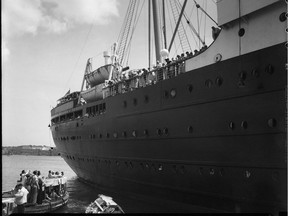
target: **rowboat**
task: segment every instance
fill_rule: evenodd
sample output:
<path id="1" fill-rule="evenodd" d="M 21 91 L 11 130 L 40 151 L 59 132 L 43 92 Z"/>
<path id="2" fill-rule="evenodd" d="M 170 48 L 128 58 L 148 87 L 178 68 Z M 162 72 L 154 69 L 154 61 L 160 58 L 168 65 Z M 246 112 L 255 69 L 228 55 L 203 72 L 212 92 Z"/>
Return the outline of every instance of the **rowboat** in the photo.
<path id="1" fill-rule="evenodd" d="M 107 196 L 100 194 L 96 200 L 89 205 L 86 209 L 85 213 L 91 214 L 96 213 L 104 213 L 102 214 L 109 213 L 124 213 L 123 209 L 115 202 L 114 202 L 112 197 Z"/>

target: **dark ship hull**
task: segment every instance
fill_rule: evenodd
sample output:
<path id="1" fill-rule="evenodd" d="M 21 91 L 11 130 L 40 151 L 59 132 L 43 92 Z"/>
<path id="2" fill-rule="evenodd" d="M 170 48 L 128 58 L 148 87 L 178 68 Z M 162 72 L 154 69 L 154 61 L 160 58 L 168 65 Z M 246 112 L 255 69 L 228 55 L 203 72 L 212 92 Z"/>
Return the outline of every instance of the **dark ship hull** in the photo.
<path id="1" fill-rule="evenodd" d="M 263 1 L 257 1 L 252 8 L 250 2 L 242 1 L 248 15 L 244 14 L 230 18 L 233 13 L 220 17 L 223 32 L 208 49 L 198 56 L 185 60 L 183 73 L 169 79 L 159 80 L 154 84 L 123 93 L 116 93 L 101 100 L 80 105 L 76 99 L 58 106 L 51 111 L 52 119 L 51 130 L 57 149 L 68 164 L 81 179 L 99 186 L 146 196 L 161 200 L 167 200 L 192 206 L 198 206 L 230 212 L 261 212 L 276 213 L 287 210 L 287 73 L 285 68 L 287 60 L 287 45 L 284 33 L 285 2 L 273 0 L 269 7 L 265 5 L 260 9 L 261 4 L 267 4 Z M 240 2 L 240 1 L 219 1 L 221 16 L 228 9 L 223 6 Z M 249 14 L 254 8 L 255 12 Z"/>
<path id="2" fill-rule="evenodd" d="M 106 103 L 105 113 L 68 122 L 51 127 L 55 143 L 63 158 L 80 178 L 96 184 L 154 196 L 186 203 L 231 211 L 248 211 L 285 210 L 287 201 L 286 140 L 286 72 L 284 67 L 286 60 L 286 49 L 284 44 L 278 45 L 198 69 L 148 87 L 114 97 L 107 98 L 100 103 Z M 177 95 L 172 99 L 170 92 L 173 88 Z"/>

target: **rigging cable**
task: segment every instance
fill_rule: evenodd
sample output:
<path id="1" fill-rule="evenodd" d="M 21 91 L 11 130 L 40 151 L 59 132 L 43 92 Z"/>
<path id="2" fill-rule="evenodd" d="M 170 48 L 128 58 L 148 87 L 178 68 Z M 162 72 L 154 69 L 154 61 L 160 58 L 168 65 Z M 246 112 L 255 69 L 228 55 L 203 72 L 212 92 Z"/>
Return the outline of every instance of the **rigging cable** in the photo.
<path id="1" fill-rule="evenodd" d="M 206 32 L 206 28 L 207 20 L 207 16 L 205 16 L 204 19 L 205 19 L 204 22 L 204 42 L 205 44 Z M 205 8 L 205 12 L 207 9 L 207 1 L 205 1 L 204 3 L 205 7 L 204 5 Z"/>
<path id="2" fill-rule="evenodd" d="M 81 50 L 77 60 L 75 64 L 71 74 L 70 75 L 70 76 L 66 82 L 65 87 L 65 89 L 63 90 L 67 91 L 65 90 L 67 85 L 70 81 L 70 80 L 73 75 L 75 71 L 77 66 L 80 59 L 80 57 L 81 57 L 85 47 L 88 40 L 88 36 L 90 35 L 92 28 L 93 30 L 94 24 L 95 23 L 92 23 L 90 28 L 88 32 L 84 41 L 84 43 Z"/>
<path id="3" fill-rule="evenodd" d="M 190 26 L 190 22 L 187 17 L 185 13 L 184 16 L 188 25 L 188 27 L 190 27 L 191 34 L 194 40 L 195 46 L 196 49 L 197 47 L 197 38 L 195 38 L 195 34 L 196 36 L 198 35 L 194 33 L 196 32 L 196 31 L 191 23 L 192 26 Z M 195 4 L 194 3 L 189 17 L 191 17 L 195 8 Z M 194 29 L 194 32 L 193 30 Z"/>
<path id="4" fill-rule="evenodd" d="M 135 2 L 137 1 L 130 0 L 128 9 L 127 10 L 127 15 L 124 23 L 126 24 L 122 26 L 123 30 L 122 28 L 121 33 L 122 31 L 118 44 L 119 42 L 119 48 L 118 46 L 117 52 L 119 60 L 119 63 L 122 64 L 123 60 L 123 58 L 127 44 L 128 37 L 130 32 L 131 26 L 132 21 L 135 9 Z M 124 26 L 124 28 L 123 27 Z"/>
<path id="5" fill-rule="evenodd" d="M 173 32 L 173 28 L 171 18 L 171 16 L 168 16 L 169 18 L 170 27 L 172 32 Z M 177 49 L 176 44 L 174 41 L 173 45 L 174 43 L 175 54 L 172 56 L 176 56 L 177 52 L 177 51 L 179 47 Z M 173 15 L 172 8 L 171 9 L 172 6 L 170 1 L 170 6 L 171 12 Z"/>
<path id="6" fill-rule="evenodd" d="M 200 40 L 202 44 L 205 45 L 205 43 L 201 38 L 199 34 L 198 34 L 196 30 L 187 17 L 186 13 L 184 11 L 184 14 L 183 14 L 186 20 L 186 21 L 192 30 L 199 40 L 199 42 Z"/>
<path id="7" fill-rule="evenodd" d="M 138 0 L 137 10 L 137 13 L 135 13 L 140 15 L 138 15 L 137 19 L 135 15 L 134 20 L 134 24 L 132 28 L 132 30 L 129 41 L 128 42 L 128 46 L 127 50 L 128 49 L 127 53 L 128 53 L 125 57 L 126 61 L 127 59 L 126 65 L 127 67 L 128 63 L 130 54 L 131 46 L 132 38 L 137 25 L 141 14 L 142 12 L 145 1 L 143 1 L 141 8 L 139 13 L 138 14 L 139 6 L 140 3 L 139 2 Z"/>
<path id="8" fill-rule="evenodd" d="M 218 26 L 218 24 L 204 9 L 195 1 L 197 0 L 193 0 L 196 5 L 197 9 L 199 8 L 203 13 L 207 16 Z"/>
<path id="9" fill-rule="evenodd" d="M 196 4 L 197 11 L 196 9 L 197 13 L 197 25 L 199 37 L 199 41 L 198 46 L 200 50 L 200 32 L 199 27 L 200 29 L 199 20 L 199 13 L 197 5 Z"/>

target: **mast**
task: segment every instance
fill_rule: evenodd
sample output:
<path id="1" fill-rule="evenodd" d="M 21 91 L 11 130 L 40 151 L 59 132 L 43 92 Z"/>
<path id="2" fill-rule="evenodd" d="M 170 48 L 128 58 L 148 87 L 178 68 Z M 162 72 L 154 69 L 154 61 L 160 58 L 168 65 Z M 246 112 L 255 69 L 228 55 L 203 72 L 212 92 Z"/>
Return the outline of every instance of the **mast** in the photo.
<path id="1" fill-rule="evenodd" d="M 162 11 L 163 15 L 163 28 L 164 42 L 164 49 L 168 48 L 167 47 L 166 31 L 166 27 L 165 16 L 165 0 L 162 0 L 163 12 Z"/>
<path id="2" fill-rule="evenodd" d="M 159 62 L 161 61 L 160 50 L 160 46 L 159 31 L 158 14 L 157 4 L 157 0 L 153 0 L 152 2 L 153 14 L 154 29 L 155 45 L 156 61 L 156 62 L 159 61 Z"/>
<path id="3" fill-rule="evenodd" d="M 151 0 L 148 0 L 148 60 L 149 68 L 151 68 Z"/>

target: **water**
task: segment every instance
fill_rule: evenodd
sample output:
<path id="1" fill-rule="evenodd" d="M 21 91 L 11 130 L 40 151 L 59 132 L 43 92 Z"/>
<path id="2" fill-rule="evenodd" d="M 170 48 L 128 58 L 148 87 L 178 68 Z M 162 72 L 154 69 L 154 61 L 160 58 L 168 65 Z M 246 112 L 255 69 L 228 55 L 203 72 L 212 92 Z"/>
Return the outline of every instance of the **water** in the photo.
<path id="1" fill-rule="evenodd" d="M 66 206 L 64 206 L 54 213 L 84 213 L 88 205 L 96 199 L 98 194 L 102 194 L 113 197 L 113 200 L 121 206 L 125 213 L 149 213 L 178 212 L 182 213 L 187 212 L 212 212 L 209 210 L 197 207 L 189 208 L 186 206 L 179 207 L 170 203 L 160 202 L 153 201 L 152 196 L 149 200 L 140 198 L 130 194 L 120 194 L 115 191 L 106 191 L 100 188 L 96 188 L 82 182 L 81 182 L 77 176 L 61 157 L 57 156 L 36 156 L 14 155 L 8 156 L 2 155 L 2 191 L 9 190 L 15 186 L 18 179 L 20 179 L 20 171 L 30 169 L 31 171 L 40 170 L 42 175 L 46 177 L 49 170 L 56 171 L 63 171 L 67 179 L 67 189 L 69 193 L 69 200 Z"/>
<path id="2" fill-rule="evenodd" d="M 65 162 L 61 157 L 57 156 L 35 156 L 15 155 L 7 156 L 2 154 L 2 191 L 9 190 L 15 186 L 17 181 L 20 177 L 20 173 L 24 168 L 25 170 L 29 169 L 32 171 L 36 170 L 40 170 L 42 175 L 46 177 L 49 170 L 56 171 L 63 171 L 67 179 L 67 189 L 69 193 L 69 200 L 66 206 L 65 206 L 54 212 L 56 213 L 83 213 L 88 205 L 96 199 L 98 194 L 104 194 L 113 197 L 113 200 L 119 204 L 123 209 L 126 213 L 141 212 L 158 212 L 158 205 L 147 203 L 144 201 L 135 200 L 134 197 L 124 196 L 126 195 L 118 194 L 117 192 L 105 191 L 101 189 L 93 187 L 82 182 L 79 179 L 73 171 Z"/>

